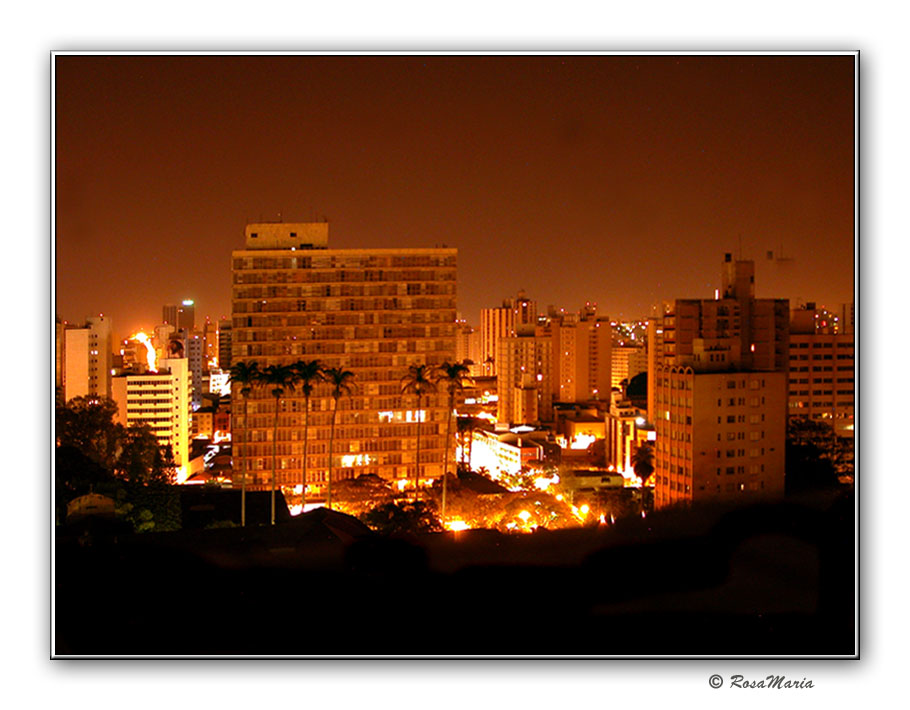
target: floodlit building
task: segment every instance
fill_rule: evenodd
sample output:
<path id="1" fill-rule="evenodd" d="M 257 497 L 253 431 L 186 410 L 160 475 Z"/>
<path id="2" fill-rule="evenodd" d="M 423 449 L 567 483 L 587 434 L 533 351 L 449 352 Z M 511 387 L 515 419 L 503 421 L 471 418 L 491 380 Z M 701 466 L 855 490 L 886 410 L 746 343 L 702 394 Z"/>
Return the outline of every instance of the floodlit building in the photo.
<path id="1" fill-rule="evenodd" d="M 538 461 L 543 461 L 546 453 L 545 446 L 547 434 L 543 431 L 524 431 L 520 429 L 515 431 L 496 432 L 479 429 L 473 431 L 471 445 L 471 464 L 474 470 L 486 469 L 494 480 L 505 474 L 514 474 Z"/>
<path id="2" fill-rule="evenodd" d="M 112 396 L 118 405 L 118 421 L 126 426 L 148 425 L 162 446 L 170 446 L 178 469 L 178 482 L 184 481 L 188 472 L 190 427 L 190 381 L 188 363 L 185 358 L 161 359 L 157 364 L 157 371 L 150 371 L 139 374 L 113 377 Z"/>
<path id="3" fill-rule="evenodd" d="M 632 456 L 635 450 L 644 443 L 656 441 L 656 430 L 646 419 L 645 413 L 618 395 L 614 398 L 605 418 L 606 428 L 605 463 L 608 469 L 620 472 L 631 478 L 635 476 L 632 467 Z"/>
<path id="4" fill-rule="evenodd" d="M 679 299 L 649 325 L 649 359 L 648 383 L 649 417 L 656 429 L 655 466 L 655 504 L 659 507 L 679 503 L 783 496 L 784 487 L 784 459 L 786 430 L 789 323 L 789 305 L 786 299 L 755 299 L 754 294 L 754 266 L 752 261 L 736 261 L 727 253 L 723 266 L 722 285 L 714 300 Z"/>
<path id="5" fill-rule="evenodd" d="M 401 382 L 411 364 L 437 365 L 455 359 L 456 248 L 368 249 L 329 249 L 327 223 L 256 223 L 246 226 L 246 248 L 232 252 L 232 362 L 255 361 L 262 367 L 317 359 L 327 368 L 343 368 L 356 374 L 354 395 L 340 399 L 334 436 L 333 480 L 374 473 L 388 480 L 411 480 L 416 473 L 417 421 L 422 422 L 420 436 L 421 477 L 430 478 L 441 476 L 447 412 L 445 393 L 423 398 L 418 406 L 415 395 L 401 395 Z M 307 445 L 308 495 L 323 495 L 328 472 L 333 401 L 329 385 L 319 385 L 310 400 L 309 441 L 303 441 L 304 399 L 300 392 L 288 390 L 279 403 L 276 470 L 279 485 L 299 485 L 303 474 L 303 447 Z M 233 428 L 235 470 L 248 470 L 252 487 L 269 488 L 272 468 L 272 441 L 276 401 L 267 388 L 255 388 L 248 403 L 234 403 Z"/>
<path id="6" fill-rule="evenodd" d="M 100 315 L 96 317 L 89 317 L 83 327 L 65 327 L 63 331 L 62 384 L 64 396 L 66 400 L 81 396 L 111 396 L 111 372 L 113 365 L 113 348 L 111 322 L 110 318 Z"/>

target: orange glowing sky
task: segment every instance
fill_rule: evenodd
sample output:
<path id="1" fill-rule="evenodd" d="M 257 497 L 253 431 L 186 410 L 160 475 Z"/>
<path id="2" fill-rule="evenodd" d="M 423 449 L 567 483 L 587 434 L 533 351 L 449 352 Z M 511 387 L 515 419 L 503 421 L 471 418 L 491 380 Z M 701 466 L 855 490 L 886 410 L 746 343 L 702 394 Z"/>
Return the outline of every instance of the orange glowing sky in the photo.
<path id="1" fill-rule="evenodd" d="M 854 60 L 853 56 L 789 56 L 292 57 L 57 56 L 56 60 L 56 185 L 57 313 L 72 322 L 99 311 L 112 316 L 118 334 L 158 323 L 163 303 L 193 298 L 198 318 L 230 314 L 229 251 L 242 247 L 244 223 L 262 218 L 298 221 L 328 215 L 332 247 L 447 246 L 459 247 L 459 311 L 476 325 L 478 311 L 524 288 L 543 310 L 549 303 L 574 310 L 589 299 L 611 317 L 642 317 L 660 299 L 712 296 L 725 250 L 757 261 L 757 294 L 833 304 L 853 300 L 854 260 Z M 765 255 L 781 248 L 792 260 L 781 273 Z"/>

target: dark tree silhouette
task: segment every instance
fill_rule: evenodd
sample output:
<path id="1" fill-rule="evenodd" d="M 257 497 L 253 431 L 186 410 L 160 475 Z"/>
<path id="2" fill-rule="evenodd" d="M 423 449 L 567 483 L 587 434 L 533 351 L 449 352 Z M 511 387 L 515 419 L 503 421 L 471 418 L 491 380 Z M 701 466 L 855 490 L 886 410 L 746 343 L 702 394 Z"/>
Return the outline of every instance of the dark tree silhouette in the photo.
<path id="1" fill-rule="evenodd" d="M 655 472 L 653 447 L 647 443 L 643 443 L 632 453 L 631 460 L 631 464 L 636 476 L 641 480 L 641 506 L 643 512 L 645 508 L 645 500 L 647 489 L 647 482 Z"/>
<path id="2" fill-rule="evenodd" d="M 417 435 L 416 448 L 414 492 L 416 497 L 419 490 L 420 482 L 420 444 L 421 424 L 420 409 L 423 396 L 438 391 L 432 379 L 432 367 L 426 364 L 418 364 L 409 366 L 408 374 L 401 379 L 401 394 L 412 394 L 416 396 L 417 405 L 416 416 Z"/>
<path id="3" fill-rule="evenodd" d="M 324 370 L 325 381 L 331 386 L 331 393 L 333 400 L 333 407 L 331 423 L 329 449 L 327 483 L 327 508 L 332 509 L 332 485 L 334 442 L 337 412 L 339 401 L 343 396 L 349 396 L 353 394 L 355 387 L 354 383 L 355 373 L 341 368 L 331 368 Z"/>
<path id="4" fill-rule="evenodd" d="M 237 394 L 243 402 L 243 428 L 232 425 L 232 429 L 241 429 L 246 436 L 248 431 L 247 414 L 248 398 L 254 386 L 260 383 L 261 375 L 257 361 L 243 362 L 236 362 L 231 368 L 229 378 L 232 385 L 232 394 Z M 246 518 L 246 470 L 245 465 L 241 465 L 240 475 L 241 479 L 241 526 L 245 526 Z M 241 455 L 241 447 L 238 445 L 236 459 L 243 461 Z M 235 383 L 240 389 L 233 393 Z M 242 440 L 238 444 L 244 444 L 247 442 Z"/>
<path id="5" fill-rule="evenodd" d="M 275 525 L 275 496 L 277 473 L 277 437 L 280 400 L 286 390 L 293 390 L 297 376 L 292 366 L 282 365 L 271 365 L 262 370 L 261 377 L 262 384 L 271 388 L 271 393 L 275 400 L 275 405 L 273 431 L 271 491 L 271 525 Z"/>
<path id="6" fill-rule="evenodd" d="M 305 509 L 306 495 L 308 460 L 307 456 L 309 444 L 308 439 L 308 431 L 310 404 L 310 398 L 317 384 L 325 380 L 324 369 L 318 360 L 299 361 L 293 365 L 299 388 L 303 394 L 305 403 L 304 422 L 303 466 L 301 504 L 301 514 Z"/>
<path id="7" fill-rule="evenodd" d="M 447 362 L 437 368 L 436 375 L 436 382 L 437 386 L 441 384 L 448 394 L 448 403 L 446 425 L 446 433 L 444 447 L 444 458 L 442 491 L 441 518 L 445 521 L 446 513 L 446 506 L 449 450 L 451 434 L 451 426 L 452 420 L 455 416 L 455 397 L 463 391 L 465 386 L 471 383 L 468 364 L 462 363 L 451 363 Z"/>

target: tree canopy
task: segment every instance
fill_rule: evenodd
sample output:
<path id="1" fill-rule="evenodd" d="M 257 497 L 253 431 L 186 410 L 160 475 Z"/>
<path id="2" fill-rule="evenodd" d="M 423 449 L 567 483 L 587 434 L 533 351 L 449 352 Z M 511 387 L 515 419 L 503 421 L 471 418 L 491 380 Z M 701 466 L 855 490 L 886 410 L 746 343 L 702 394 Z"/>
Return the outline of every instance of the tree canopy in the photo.
<path id="1" fill-rule="evenodd" d="M 443 530 L 442 524 L 436 514 L 435 507 L 423 501 L 413 502 L 394 502 L 379 506 L 360 516 L 360 520 L 376 531 L 383 534 L 406 533 L 416 534 L 438 532 Z"/>
<path id="2" fill-rule="evenodd" d="M 55 455 L 55 500 L 58 523 L 65 520 L 67 502 L 92 491 L 116 499 L 118 511 L 134 524 L 136 531 L 170 529 L 179 524 L 174 522 L 174 496 L 164 491 L 175 478 L 175 464 L 170 447 L 162 447 L 148 426 L 126 427 L 115 421 L 118 407 L 110 398 L 78 397 L 66 402 L 58 401 L 55 414 L 57 447 Z"/>

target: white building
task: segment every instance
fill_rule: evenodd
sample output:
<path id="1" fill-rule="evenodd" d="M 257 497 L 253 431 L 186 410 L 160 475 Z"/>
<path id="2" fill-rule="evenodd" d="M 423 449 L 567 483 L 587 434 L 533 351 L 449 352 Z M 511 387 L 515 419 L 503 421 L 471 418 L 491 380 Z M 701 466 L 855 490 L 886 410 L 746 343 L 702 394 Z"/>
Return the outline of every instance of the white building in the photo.
<path id="1" fill-rule="evenodd" d="M 474 471 L 482 468 L 486 469 L 494 479 L 498 479 L 501 475 L 518 473 L 522 467 L 528 467 L 532 461 L 543 460 L 545 455 L 544 443 L 547 435 L 545 431 L 525 431 L 521 428 L 514 431 L 492 432 L 480 429 L 474 431 L 472 436 L 470 464 Z"/>
<path id="2" fill-rule="evenodd" d="M 188 474 L 190 418 L 190 386 L 188 362 L 185 358 L 159 360 L 157 372 L 152 371 L 142 374 L 124 376 L 113 378 L 112 395 L 118 406 L 118 419 L 121 424 L 128 426 L 148 425 L 157 438 L 161 446 L 171 446 L 177 470 L 177 482 L 183 482 Z"/>

